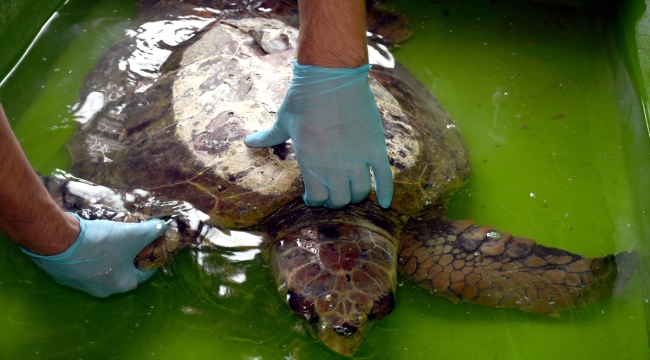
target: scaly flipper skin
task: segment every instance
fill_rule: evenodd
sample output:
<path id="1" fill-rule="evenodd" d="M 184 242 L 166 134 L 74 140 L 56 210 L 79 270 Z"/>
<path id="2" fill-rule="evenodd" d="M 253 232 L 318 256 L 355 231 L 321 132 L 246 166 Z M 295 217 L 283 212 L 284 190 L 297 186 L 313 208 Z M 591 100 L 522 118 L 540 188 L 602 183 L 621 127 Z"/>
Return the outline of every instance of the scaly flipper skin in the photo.
<path id="1" fill-rule="evenodd" d="M 110 220 L 120 222 L 141 222 L 154 217 L 164 219 L 168 225 L 168 231 L 146 247 L 140 252 L 134 261 L 134 265 L 139 269 L 146 270 L 159 267 L 170 261 L 180 250 L 197 242 L 204 225 L 200 222 L 187 217 L 187 204 L 182 204 L 170 202 L 164 203 L 158 203 L 145 191 L 121 191 L 75 180 L 64 173 L 60 172 L 48 177 L 39 176 L 53 199 L 62 210 L 76 214 L 85 220 Z"/>
<path id="2" fill-rule="evenodd" d="M 620 287 L 627 276 L 632 274 L 636 260 L 635 253 L 631 251 L 597 258 L 588 258 L 562 250 L 537 244 L 532 239 L 513 237 L 509 233 L 496 231 L 492 226 L 477 227 L 470 221 L 440 221 L 429 223 L 411 220 L 404 229 L 398 252 L 398 272 L 405 277 L 436 295 L 446 298 L 456 303 L 460 301 L 492 307 L 511 308 L 559 318 L 559 312 L 585 306 L 610 297 L 614 289 Z"/>

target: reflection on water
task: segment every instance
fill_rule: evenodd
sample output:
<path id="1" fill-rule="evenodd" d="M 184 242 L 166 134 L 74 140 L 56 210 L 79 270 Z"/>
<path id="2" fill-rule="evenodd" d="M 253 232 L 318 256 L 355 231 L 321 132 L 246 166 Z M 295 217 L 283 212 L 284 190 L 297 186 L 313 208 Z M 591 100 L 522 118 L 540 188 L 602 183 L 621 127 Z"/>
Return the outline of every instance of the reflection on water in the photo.
<path id="1" fill-rule="evenodd" d="M 597 40 L 597 26 L 585 33 L 579 27 L 589 23 L 591 15 L 577 16 L 572 23 L 534 24 L 544 14 L 533 8 L 529 18 L 506 7 L 485 6 L 477 10 L 446 2 L 406 6 L 416 35 L 395 55 L 435 88 L 438 96 L 461 125 L 473 151 L 475 171 L 469 186 L 456 197 L 451 209 L 458 217 L 472 218 L 584 253 L 607 253 L 634 245 L 636 221 L 629 204 L 633 196 L 626 191 L 625 163 L 618 148 L 624 140 L 617 138 L 615 102 L 604 45 Z M 228 235 L 211 228 L 204 244 L 184 253 L 136 291 L 102 301 L 58 286 L 40 272 L 6 241 L 0 241 L 0 305 L 5 310 L 0 318 L 0 358 L 141 358 L 146 357 L 179 358 L 216 352 L 230 358 L 337 358 L 309 337 L 278 298 L 269 272 L 254 249 L 257 239 Z M 511 312 L 453 304 L 430 296 L 406 283 L 398 289 L 398 307 L 392 316 L 377 325 L 358 354 L 360 358 L 396 359 L 541 358 L 648 358 L 644 308 L 648 301 L 635 286 L 620 298 L 587 309 L 572 311 L 555 320 Z M 55 153 L 66 140 L 50 146 L 45 141 L 54 138 L 50 126 L 64 124 L 61 119 L 68 116 L 64 105 L 53 109 L 52 98 L 64 99 L 63 91 L 76 94 L 80 79 L 62 90 L 48 84 L 40 93 L 31 89 L 22 98 L 34 97 L 49 105 L 34 105 L 39 112 L 32 124 L 15 121 L 22 134 L 41 134 L 40 138 L 23 140 L 26 150 L 52 146 L 46 151 Z M 517 87 L 518 91 L 499 99 L 500 117 L 508 117 L 512 125 L 497 132 L 508 144 L 494 140 L 488 133 L 493 124 L 493 89 Z M 118 99 L 127 87 L 114 81 L 111 86 L 97 89 L 104 99 Z M 129 7 L 129 2 L 99 2 L 100 17 L 109 18 L 116 6 Z M 54 74 L 67 74 L 71 56 L 63 54 Z M 503 18 L 518 27 L 516 31 L 498 28 L 499 20 Z M 51 75 L 35 72 L 40 87 Z M 1 91 L 21 94 L 21 85 Z M 61 157 L 57 166 L 66 169 L 68 159 Z M 34 52 L 40 62 L 53 57 Z M 131 198 L 118 199 L 124 203 L 136 201 L 138 193 Z M 561 94 L 551 83 L 564 83 Z M 533 191 L 538 203 L 527 204 Z M 495 71 L 494 62 L 510 73 Z M 66 6 L 57 20 L 65 21 Z M 73 0 L 66 7 L 83 6 Z M 74 57 L 84 56 L 76 47 Z M 117 108 L 111 113 L 118 117 L 121 110 Z M 100 45 L 103 37 L 98 35 L 95 43 Z M 129 82 L 134 91 L 140 85 Z"/>
<path id="2" fill-rule="evenodd" d="M 183 16 L 173 20 L 148 22 L 141 25 L 136 29 L 127 30 L 126 35 L 134 38 L 137 49 L 126 59 L 120 59 L 118 66 L 120 70 L 127 72 L 128 86 L 134 87 L 136 93 L 145 91 L 160 75 L 160 68 L 172 52 L 169 48 L 178 45 L 194 36 L 200 30 L 217 20 L 203 18 L 196 16 Z M 222 12 L 216 9 L 209 12 L 217 15 Z M 197 8 L 200 12 L 206 8 Z"/>
<path id="3" fill-rule="evenodd" d="M 215 245 L 229 248 L 252 247 L 259 246 L 262 242 L 262 238 L 263 237 L 246 232 L 240 231 L 230 231 L 230 235 L 227 235 L 221 231 L 215 228 L 210 228 L 210 230 L 203 234 L 206 240 Z"/>
<path id="4" fill-rule="evenodd" d="M 82 103 L 78 103 L 74 105 L 72 109 L 74 112 L 74 119 L 81 124 L 85 124 L 99 111 L 104 107 L 105 103 L 104 93 L 100 91 L 93 91 L 86 96 Z M 100 151 L 106 151 L 109 149 L 102 149 L 94 148 L 95 150 Z"/>
<path id="5" fill-rule="evenodd" d="M 116 66 L 123 73 L 115 83 L 109 82 L 105 85 L 98 88 L 96 87 L 83 99 L 72 107 L 75 120 L 84 125 L 98 113 L 109 102 L 114 102 L 127 93 L 140 93 L 146 91 L 158 78 L 161 74 L 161 68 L 172 52 L 172 48 L 195 36 L 198 31 L 215 22 L 222 11 L 214 9 L 195 7 L 190 10 L 197 13 L 166 20 L 145 22 L 134 28 L 125 30 L 128 38 L 121 40 L 121 46 L 132 49 L 126 54 L 110 59 L 113 63 L 108 66 Z M 117 105 L 110 111 L 113 118 L 118 119 L 123 106 Z M 108 148 L 94 148 L 94 150 L 105 152 L 109 150 Z"/>

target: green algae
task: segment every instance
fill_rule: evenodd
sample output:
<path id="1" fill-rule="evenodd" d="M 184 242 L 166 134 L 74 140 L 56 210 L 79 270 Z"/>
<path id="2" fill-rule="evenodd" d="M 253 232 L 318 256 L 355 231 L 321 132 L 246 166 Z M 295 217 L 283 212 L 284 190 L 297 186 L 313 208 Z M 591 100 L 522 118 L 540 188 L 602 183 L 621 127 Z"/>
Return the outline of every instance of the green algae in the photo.
<path id="1" fill-rule="evenodd" d="M 414 35 L 394 54 L 432 90 L 460 126 L 472 152 L 474 170 L 470 182 L 451 200 L 449 217 L 467 218 L 551 245 L 593 256 L 649 245 L 640 241 L 640 223 L 647 220 L 632 184 L 642 183 L 630 157 L 630 134 L 622 124 L 643 121 L 639 112 L 620 111 L 621 92 L 627 89 L 631 108 L 639 105 L 613 43 L 610 11 L 563 9 L 551 5 L 438 2 L 390 3 L 409 17 Z M 100 300 L 56 284 L 7 240 L 0 243 L 0 358 L 68 359 L 73 358 L 139 358 L 308 359 L 339 358 L 310 337 L 277 294 L 272 278 L 259 256 L 251 261 L 230 262 L 227 250 L 201 249 L 186 252 L 135 291 Z M 452 304 L 400 280 L 394 314 L 376 324 L 355 358 L 398 359 L 544 359 L 548 358 L 637 359 L 650 357 L 644 302 L 638 273 L 624 292 L 611 301 L 566 313 L 558 320 L 513 311 Z M 0 97 L 19 139 L 35 168 L 46 173 L 70 164 L 64 145 L 73 130 L 68 107 L 75 102 L 82 77 L 105 48 L 121 36 L 134 14 L 132 1 L 100 1 L 91 6 L 73 0 L 60 9 L 60 15 L 14 74 L 0 89 Z M 247 275 L 243 284 L 233 281 L 235 273 Z M 642 155 L 635 161 L 649 161 Z"/>

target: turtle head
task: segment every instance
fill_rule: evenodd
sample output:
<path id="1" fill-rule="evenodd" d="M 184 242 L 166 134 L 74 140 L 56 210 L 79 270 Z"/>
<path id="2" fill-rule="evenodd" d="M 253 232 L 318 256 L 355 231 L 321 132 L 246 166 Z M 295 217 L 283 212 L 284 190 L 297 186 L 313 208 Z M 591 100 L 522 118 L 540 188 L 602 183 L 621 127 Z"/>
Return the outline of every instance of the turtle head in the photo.
<path id="1" fill-rule="evenodd" d="M 340 224 L 315 226 L 304 228 L 278 241 L 272 245 L 268 254 L 281 293 L 294 313 L 304 319 L 310 332 L 330 348 L 343 355 L 352 356 L 359 346 L 375 320 L 385 317 L 393 310 L 395 303 L 394 293 L 396 277 L 395 249 L 393 243 L 387 238 L 373 231 L 360 227 Z"/>
<path id="2" fill-rule="evenodd" d="M 356 293 L 354 299 L 332 299 L 339 296 L 335 295 L 314 301 L 290 290 L 287 294 L 287 301 L 293 312 L 303 318 L 310 333 L 327 346 L 341 355 L 352 356 L 363 341 L 367 332 L 371 329 L 373 321 L 383 318 L 391 312 L 395 304 L 393 293 L 389 292 L 384 296 L 374 301 L 369 298 L 364 298 Z M 337 302 L 342 306 L 333 306 L 333 302 Z"/>

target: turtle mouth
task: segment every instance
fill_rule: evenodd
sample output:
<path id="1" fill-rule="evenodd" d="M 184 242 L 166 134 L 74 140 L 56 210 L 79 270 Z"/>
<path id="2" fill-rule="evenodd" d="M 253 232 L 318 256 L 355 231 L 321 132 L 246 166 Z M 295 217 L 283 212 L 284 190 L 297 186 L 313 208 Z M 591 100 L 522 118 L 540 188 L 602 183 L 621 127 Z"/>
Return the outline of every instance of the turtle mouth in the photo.
<path id="1" fill-rule="evenodd" d="M 292 291 L 287 291 L 286 298 L 289 306 L 294 313 L 304 319 L 307 328 L 313 337 L 317 339 L 334 351 L 345 356 L 352 356 L 363 341 L 366 333 L 370 330 L 372 321 L 377 318 L 376 314 L 372 313 L 367 316 L 348 321 L 341 317 L 341 314 L 333 313 L 319 313 L 318 309 L 313 302 L 306 299 L 302 295 Z"/>
<path id="2" fill-rule="evenodd" d="M 366 307 L 370 312 L 355 312 L 345 314 L 335 310 L 320 312 L 324 309 L 300 294 L 289 290 L 286 294 L 287 302 L 294 313 L 304 319 L 307 328 L 312 336 L 334 351 L 345 356 L 352 356 L 364 340 L 366 334 L 371 329 L 373 321 L 381 319 L 391 313 L 395 305 L 395 300 L 392 290 L 372 302 L 372 307 Z"/>
<path id="3" fill-rule="evenodd" d="M 365 322 L 357 326 L 351 325 L 347 323 L 339 324 L 329 324 L 322 321 L 310 322 L 308 328 L 311 334 L 329 348 L 338 353 L 345 356 L 353 356 L 363 341 L 367 332 L 372 328 L 372 321 Z"/>
<path id="4" fill-rule="evenodd" d="M 358 328 L 355 326 L 351 325 L 346 322 L 340 325 L 332 325 L 332 328 L 334 332 L 342 336 L 349 337 L 353 335 L 357 332 Z"/>
<path id="5" fill-rule="evenodd" d="M 325 321 L 313 318 L 308 327 L 313 336 L 334 351 L 345 356 L 353 356 L 371 328 L 374 320 L 378 320 L 390 314 L 394 308 L 395 304 L 394 296 L 392 291 L 387 293 L 374 302 L 371 311 L 367 314 L 351 321 L 343 320 L 337 317 L 329 323 L 327 321 L 328 316 L 324 316 Z"/>

